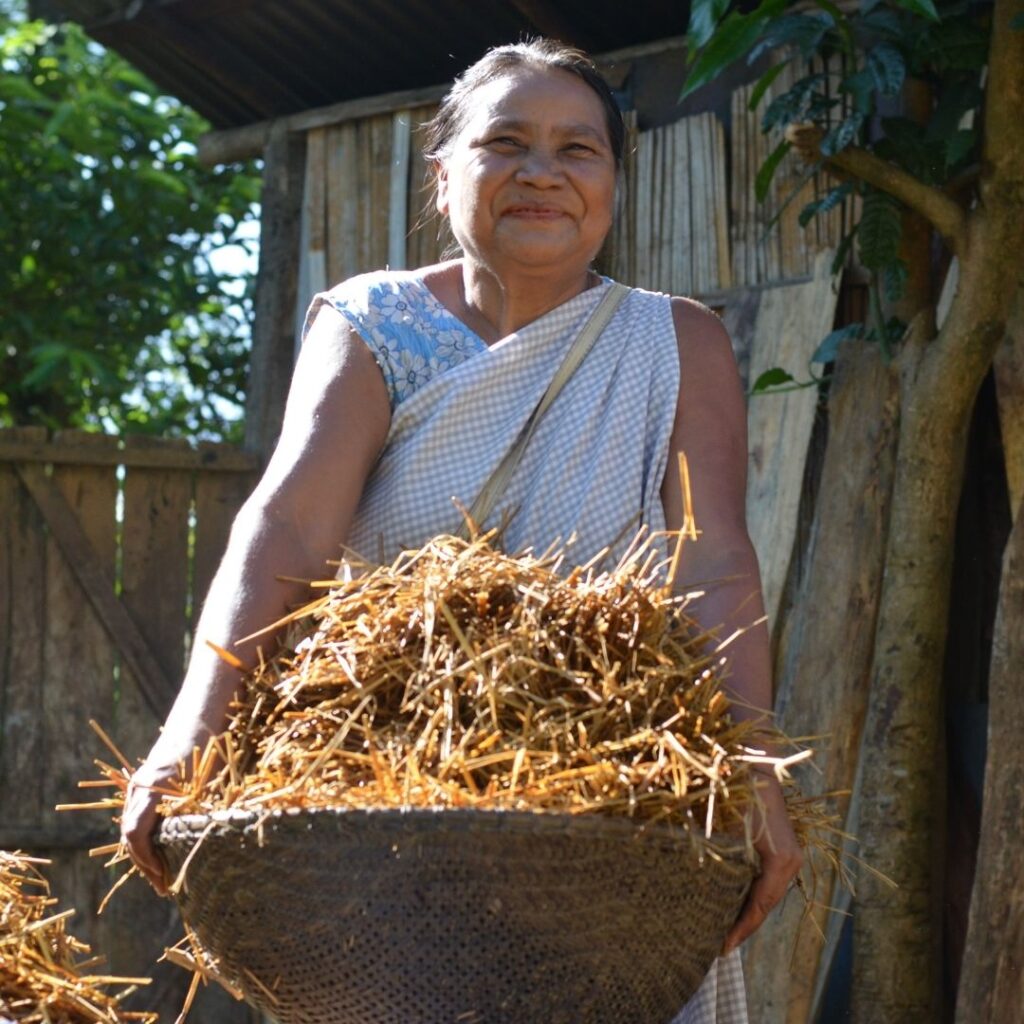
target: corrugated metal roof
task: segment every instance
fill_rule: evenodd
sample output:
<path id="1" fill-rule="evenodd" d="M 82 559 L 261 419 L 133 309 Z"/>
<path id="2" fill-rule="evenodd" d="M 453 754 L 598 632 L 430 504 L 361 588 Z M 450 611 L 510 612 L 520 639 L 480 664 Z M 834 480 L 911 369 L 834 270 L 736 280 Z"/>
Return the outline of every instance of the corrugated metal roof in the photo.
<path id="1" fill-rule="evenodd" d="M 446 82 L 493 45 L 537 34 L 554 35 L 597 54 L 685 32 L 689 5 L 681 0 L 464 0 L 102 0 L 40 0 L 39 8 L 80 21 L 94 38 L 123 55 L 168 91 L 196 108 L 218 128 L 232 127 L 354 98 Z"/>

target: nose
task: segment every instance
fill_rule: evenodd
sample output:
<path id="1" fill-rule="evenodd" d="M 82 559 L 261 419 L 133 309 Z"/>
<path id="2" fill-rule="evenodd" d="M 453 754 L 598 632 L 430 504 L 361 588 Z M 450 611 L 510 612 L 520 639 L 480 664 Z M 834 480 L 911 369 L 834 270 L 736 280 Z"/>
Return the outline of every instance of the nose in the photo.
<path id="1" fill-rule="evenodd" d="M 521 163 L 516 173 L 516 180 L 521 183 L 532 185 L 538 188 L 550 188 L 561 184 L 563 177 L 563 171 L 558 161 L 556 154 L 540 148 L 531 148 L 524 155 Z"/>

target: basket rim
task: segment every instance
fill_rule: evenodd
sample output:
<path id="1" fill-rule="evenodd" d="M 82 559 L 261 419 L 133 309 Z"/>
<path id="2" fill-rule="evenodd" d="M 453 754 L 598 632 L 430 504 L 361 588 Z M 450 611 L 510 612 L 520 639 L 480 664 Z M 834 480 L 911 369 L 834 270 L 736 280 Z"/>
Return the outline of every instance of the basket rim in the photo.
<path id="1" fill-rule="evenodd" d="M 163 846 L 212 831 L 219 833 L 259 833 L 268 828 L 274 831 L 302 831 L 346 823 L 354 825 L 365 822 L 378 826 L 404 826 L 430 831 L 450 830 L 469 832 L 563 833 L 569 831 L 582 837 L 642 838 L 669 845 L 692 844 L 716 859 L 757 870 L 757 856 L 745 836 L 714 833 L 708 838 L 703 831 L 678 824 L 611 816 L 594 813 L 574 814 L 564 812 L 495 808 L 448 807 L 357 807 L 321 805 L 313 807 L 294 807 L 259 810 L 232 808 L 203 813 L 162 817 L 154 834 L 155 844 Z"/>

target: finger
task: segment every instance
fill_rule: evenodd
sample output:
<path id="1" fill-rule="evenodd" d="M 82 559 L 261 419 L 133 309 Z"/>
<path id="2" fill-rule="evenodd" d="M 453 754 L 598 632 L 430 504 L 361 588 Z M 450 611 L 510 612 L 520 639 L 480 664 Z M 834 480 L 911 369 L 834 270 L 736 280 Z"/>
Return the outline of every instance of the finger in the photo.
<path id="1" fill-rule="evenodd" d="M 161 896 L 168 894 L 168 887 L 164 865 L 150 843 L 140 844 L 135 843 L 128 846 L 129 852 L 132 860 L 143 876 Z"/>
<path id="2" fill-rule="evenodd" d="M 760 927 L 774 904 L 768 904 L 756 893 L 757 885 L 751 892 L 740 916 L 727 935 L 722 947 L 722 956 L 726 955 L 736 948 Z"/>
<path id="3" fill-rule="evenodd" d="M 781 900 L 787 891 L 791 880 L 799 864 L 787 858 L 760 876 L 753 885 L 741 915 L 727 936 L 723 948 L 723 955 L 735 948 L 760 927 L 770 912 Z"/>
<path id="4" fill-rule="evenodd" d="M 158 861 L 132 857 L 133 862 L 146 880 L 160 896 L 168 896 L 169 889 L 164 868 Z"/>
<path id="5" fill-rule="evenodd" d="M 143 875 L 160 895 L 166 895 L 167 889 L 164 863 L 155 850 L 152 839 L 157 821 L 155 805 L 145 794 L 134 793 L 130 800 L 122 819 L 122 834 L 130 857 Z"/>
<path id="6" fill-rule="evenodd" d="M 166 895 L 167 891 L 164 866 L 153 845 L 148 832 L 132 832 L 125 835 L 126 847 L 132 860 L 142 874 L 161 895 Z"/>

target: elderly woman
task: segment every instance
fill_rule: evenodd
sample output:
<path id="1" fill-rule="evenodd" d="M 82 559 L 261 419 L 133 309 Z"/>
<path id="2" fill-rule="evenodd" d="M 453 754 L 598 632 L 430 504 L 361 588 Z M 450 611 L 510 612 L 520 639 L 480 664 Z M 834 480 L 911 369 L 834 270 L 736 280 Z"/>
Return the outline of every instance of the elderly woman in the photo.
<path id="1" fill-rule="evenodd" d="M 313 300 L 278 445 L 262 479 L 236 518 L 228 549 L 206 600 L 187 677 L 160 738 L 133 780 L 122 826 L 132 857 L 158 890 L 165 884 L 150 840 L 158 797 L 150 787 L 171 775 L 195 746 L 222 727 L 238 677 L 203 641 L 224 645 L 255 632 L 305 597 L 300 579 L 317 578 L 343 542 L 363 555 L 386 558 L 460 525 L 453 497 L 470 506 L 527 426 L 531 441 L 503 483 L 489 524 L 506 520 L 503 542 L 510 551 L 572 539 L 572 559 L 580 565 L 610 548 L 613 561 L 641 522 L 654 532 L 682 528 L 683 512 L 677 453 L 686 453 L 701 536 L 685 546 L 673 585 L 706 590 L 698 611 L 705 623 L 732 635 L 730 686 L 741 714 L 755 715 L 770 704 L 769 648 L 762 610 L 758 566 L 745 525 L 746 411 L 728 337 L 715 315 L 691 300 L 614 286 L 591 269 L 612 222 L 624 137 L 621 115 L 607 87 L 584 55 L 547 41 L 493 49 L 457 81 L 428 130 L 428 155 L 436 169 L 437 203 L 461 249 L 462 257 L 413 272 L 377 272 L 350 280 Z M 719 960 L 679 1020 L 739 1023 L 747 1019 L 737 948 L 787 890 L 801 859 L 777 783 L 766 776 L 762 820 L 756 832 L 762 871 Z M 612 291 L 619 304 L 542 417 L 534 415 L 539 401 L 594 311 Z M 256 658 L 251 644 L 234 648 L 244 661 Z"/>

